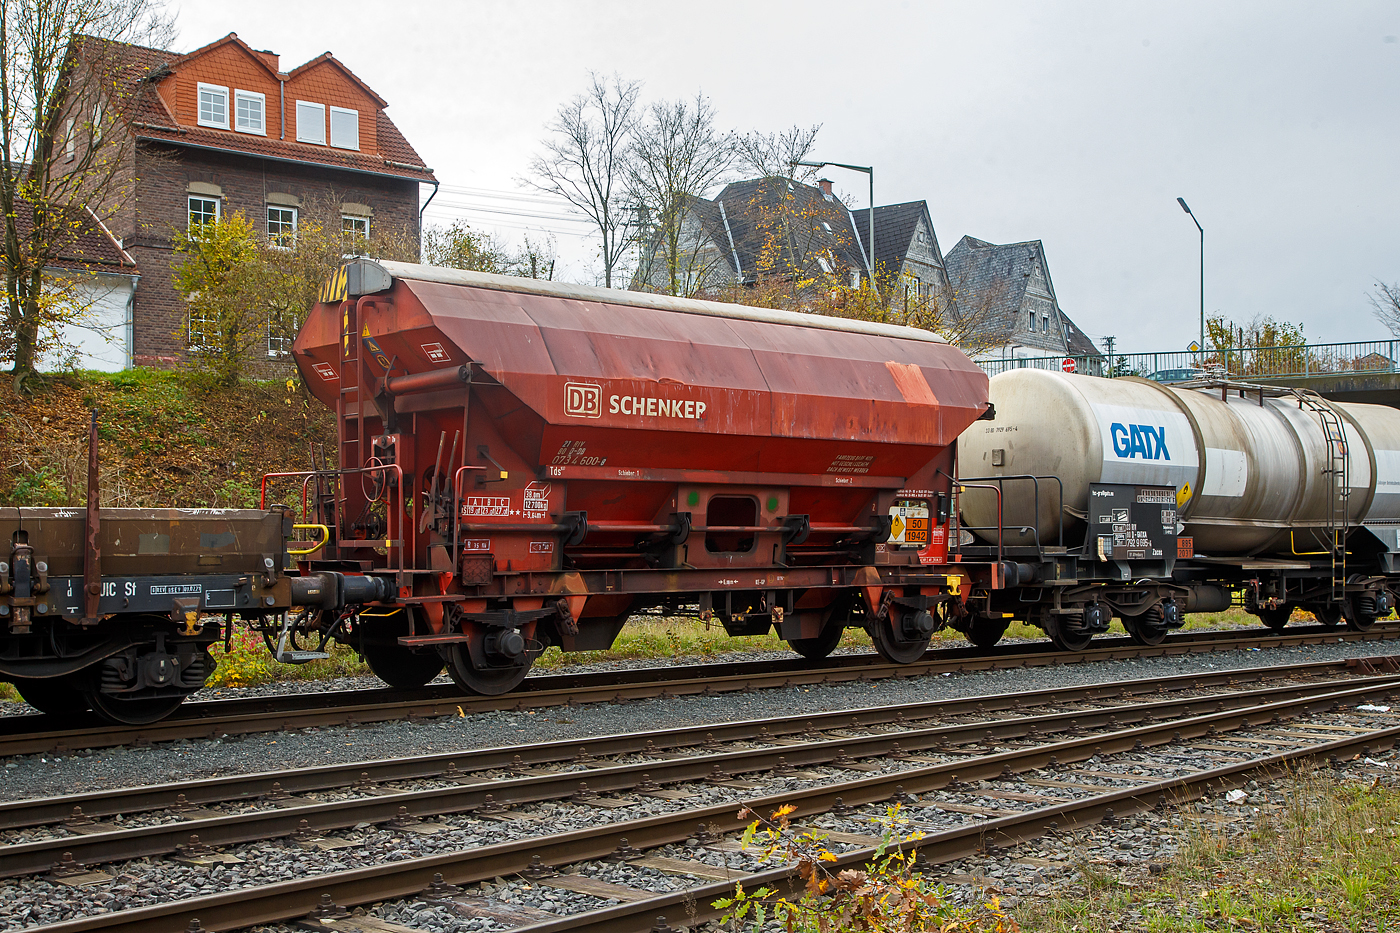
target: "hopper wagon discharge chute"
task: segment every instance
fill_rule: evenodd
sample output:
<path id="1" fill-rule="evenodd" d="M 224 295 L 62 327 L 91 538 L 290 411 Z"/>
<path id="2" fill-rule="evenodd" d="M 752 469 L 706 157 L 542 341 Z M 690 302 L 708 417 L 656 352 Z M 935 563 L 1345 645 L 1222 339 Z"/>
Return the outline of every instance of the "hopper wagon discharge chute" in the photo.
<path id="1" fill-rule="evenodd" d="M 732 634 L 777 633 L 808 658 L 829 654 L 846 626 L 864 626 L 884 656 L 901 663 L 921 657 L 934 630 L 960 618 L 969 576 L 949 561 L 948 542 L 956 438 L 987 410 L 987 376 L 964 355 L 929 332 L 911 328 L 388 262 L 353 260 L 326 284 L 294 344 L 294 358 L 311 391 L 338 415 L 338 468 L 266 477 L 263 496 L 301 497 L 304 523 L 327 528 L 325 545 L 301 558 L 300 571 L 367 575 L 385 581 L 389 597 L 286 615 L 278 644 L 331 636 L 360 650 L 378 676 L 397 687 L 423 684 L 444 668 L 466 690 L 494 695 L 517 685 L 545 646 L 571 651 L 607 648 L 632 612 L 660 608 L 716 620 Z"/>
<path id="2" fill-rule="evenodd" d="M 1329 401 L 1309 391 L 1208 377 L 1171 386 L 1133 377 L 1110 379 L 1025 368 L 1006 371 L 989 381 L 996 421 L 971 425 L 958 442 L 962 556 L 971 562 L 996 553 L 1016 569 L 1002 589 L 976 589 L 968 601 L 972 641 L 993 644 L 1013 617 L 1042 627 L 1061 648 L 1080 650 L 1117 615 L 1136 641 L 1155 645 L 1189 613 L 1243 607 L 1272 629 L 1283 629 L 1295 608 L 1309 611 L 1324 625 L 1366 630 L 1395 607 L 1400 577 L 1400 411 L 1386 406 Z"/>

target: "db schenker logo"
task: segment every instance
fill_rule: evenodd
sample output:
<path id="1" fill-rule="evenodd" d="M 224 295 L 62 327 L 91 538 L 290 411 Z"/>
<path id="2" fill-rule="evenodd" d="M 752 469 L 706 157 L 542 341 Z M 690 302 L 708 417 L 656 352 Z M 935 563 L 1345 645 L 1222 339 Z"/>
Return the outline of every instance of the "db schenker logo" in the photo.
<path id="1" fill-rule="evenodd" d="M 589 418 L 600 418 L 602 413 L 601 396 L 601 387 L 593 384 L 565 383 L 565 415 Z"/>

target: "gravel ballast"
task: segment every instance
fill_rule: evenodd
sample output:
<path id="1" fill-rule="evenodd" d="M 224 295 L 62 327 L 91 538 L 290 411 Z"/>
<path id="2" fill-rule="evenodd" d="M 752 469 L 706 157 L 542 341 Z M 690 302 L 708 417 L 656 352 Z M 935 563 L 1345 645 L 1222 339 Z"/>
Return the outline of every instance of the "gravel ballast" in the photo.
<path id="1" fill-rule="evenodd" d="M 0 799 L 66 795 L 126 786 L 365 760 L 544 742 L 701 724 L 760 719 L 817 712 L 1053 688 L 1058 685 L 1075 685 L 1394 654 L 1389 643 L 1354 642 L 1348 643 L 1224 651 L 1214 653 L 1003 670 L 768 689 L 751 692 L 650 699 L 631 703 L 471 713 L 434 720 L 268 733 L 212 740 L 180 741 L 148 747 L 104 749 L 61 756 L 33 755 L 6 760 Z M 344 683 L 327 682 L 325 689 L 344 689 Z"/>

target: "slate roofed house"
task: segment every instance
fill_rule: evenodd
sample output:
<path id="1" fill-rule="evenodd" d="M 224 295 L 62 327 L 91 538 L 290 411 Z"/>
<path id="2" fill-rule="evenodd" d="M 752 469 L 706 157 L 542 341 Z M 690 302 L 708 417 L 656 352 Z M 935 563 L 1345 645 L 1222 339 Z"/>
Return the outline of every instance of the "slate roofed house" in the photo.
<path id="1" fill-rule="evenodd" d="M 926 201 L 921 200 L 877 207 L 874 212 L 875 240 L 875 267 L 881 278 L 882 288 L 896 288 L 893 298 L 896 303 L 905 298 L 927 299 L 941 293 L 948 285 L 946 269 Z M 854 210 L 857 223 L 866 223 L 866 211 Z"/>
<path id="2" fill-rule="evenodd" d="M 128 131 L 121 144 L 132 191 L 122 202 L 95 207 L 120 244 L 143 271 L 130 311 L 131 344 L 126 364 L 166 364 L 178 360 L 189 345 L 200 341 L 199 322 L 188 322 L 171 280 L 171 233 L 239 211 L 271 238 L 293 238 L 305 211 L 329 205 L 330 216 L 322 219 L 351 234 L 368 235 L 372 229 L 402 229 L 415 244 L 419 235 L 420 186 L 438 184 L 432 172 L 385 112 L 388 103 L 329 51 L 285 72 L 276 53 L 254 49 L 232 33 L 187 54 L 91 39 L 78 61 L 101 61 L 112 76 L 111 100 L 74 100 L 67 125 L 70 139 L 76 127 L 102 124 L 85 116 L 108 107 L 108 120 Z M 284 349 L 270 335 L 267 355 L 277 357 Z"/>
<path id="3" fill-rule="evenodd" d="M 870 275 L 864 245 L 865 230 L 839 200 L 823 189 L 776 177 L 731 182 L 714 199 L 690 198 L 680 221 L 680 245 L 673 260 L 668 260 L 664 234 L 649 238 L 632 285 L 669 293 L 673 266 L 677 279 L 675 293 L 686 295 L 738 284 L 751 284 L 761 277 L 830 275 L 855 285 Z"/>
<path id="4" fill-rule="evenodd" d="M 959 316 L 971 316 L 982 345 L 989 348 L 976 356 L 984 359 L 1065 356 L 1087 357 L 1085 370 L 1094 371 L 1101 366 L 1103 357 L 1090 340 L 1059 307 L 1041 240 L 998 245 L 965 235 L 944 258 L 950 286 Z"/>
<path id="5" fill-rule="evenodd" d="M 676 281 L 672 289 L 671 268 L 660 236 L 650 239 L 632 286 L 687 295 L 737 284 L 753 284 L 759 277 L 775 275 L 813 276 L 820 272 L 856 286 L 870 278 L 868 247 L 870 215 L 866 209 L 849 209 L 832 193 L 832 182 L 822 178 L 816 187 L 777 177 L 732 182 L 713 199 L 689 198 L 680 225 L 680 246 L 674 258 Z M 896 296 L 927 299 L 948 286 L 942 255 L 925 200 L 875 207 L 875 269 L 882 289 L 897 288 Z"/>

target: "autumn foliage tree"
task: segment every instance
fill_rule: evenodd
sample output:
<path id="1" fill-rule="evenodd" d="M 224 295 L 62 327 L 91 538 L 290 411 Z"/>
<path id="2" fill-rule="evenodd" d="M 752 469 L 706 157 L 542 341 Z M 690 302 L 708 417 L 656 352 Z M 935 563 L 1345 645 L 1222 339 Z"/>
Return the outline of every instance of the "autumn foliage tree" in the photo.
<path id="1" fill-rule="evenodd" d="M 16 390 L 25 389 L 44 350 L 56 342 L 62 326 L 85 312 L 76 290 L 47 291 L 46 272 L 93 223 L 81 205 L 94 205 L 100 214 L 114 210 L 130 196 L 130 174 L 123 169 L 134 140 L 119 115 L 132 104 L 127 77 L 120 73 L 116 43 L 165 45 L 173 31 L 159 0 L 0 0 L 0 237 L 3 241 L 0 276 L 3 291 L 3 325 L 0 329 L 0 357 L 11 362 Z"/>
<path id="2" fill-rule="evenodd" d="M 238 383 L 259 362 L 278 358 L 287 351 L 316 298 L 319 288 L 351 254 L 415 262 L 418 248 L 410 230 L 382 224 L 368 238 L 343 232 L 334 194 L 321 200 L 304 203 L 294 239 L 271 240 L 258 232 L 242 213 L 171 233 L 175 253 L 174 286 L 186 301 L 186 333 L 193 368 L 228 386 Z"/>

